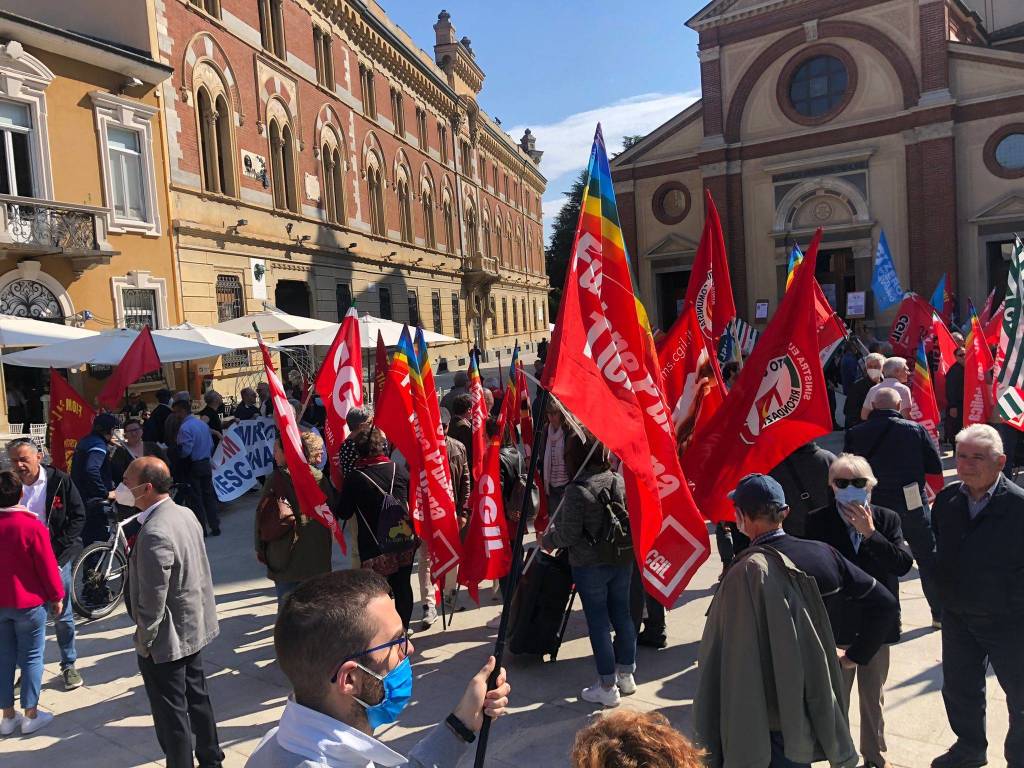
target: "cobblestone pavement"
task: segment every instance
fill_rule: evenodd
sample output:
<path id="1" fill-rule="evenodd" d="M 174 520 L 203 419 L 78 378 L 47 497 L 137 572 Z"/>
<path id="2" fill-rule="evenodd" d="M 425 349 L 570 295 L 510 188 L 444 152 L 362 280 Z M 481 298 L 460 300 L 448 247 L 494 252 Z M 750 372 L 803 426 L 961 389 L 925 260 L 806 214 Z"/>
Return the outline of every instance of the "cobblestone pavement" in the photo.
<path id="1" fill-rule="evenodd" d="M 122 609 L 107 619 L 79 625 L 79 666 L 87 685 L 73 693 L 61 690 L 56 642 L 48 640 L 42 706 L 58 715 L 50 726 L 34 736 L 0 738 L 0 764 L 6 768 L 93 768 L 163 765 L 130 638 L 130 622 Z M 251 550 L 252 516 L 256 497 L 251 494 L 229 506 L 223 517 L 224 536 L 208 540 L 221 624 L 221 636 L 203 652 L 227 767 L 241 767 L 266 730 L 276 722 L 289 690 L 273 659 L 272 633 L 276 599 Z M 578 602 L 558 661 L 550 665 L 518 658 L 507 663 L 513 688 L 514 714 L 495 725 L 487 764 L 499 768 L 565 766 L 574 734 L 596 709 L 578 699 L 579 690 L 596 679 L 585 624 Z M 892 666 L 886 692 L 887 733 L 892 764 L 909 768 L 924 768 L 953 741 L 941 702 L 940 633 L 932 630 L 915 568 L 901 583 L 905 639 L 892 651 Z M 381 730 L 383 741 L 406 751 L 426 728 L 445 716 L 490 651 L 495 633 L 484 625 L 499 612 L 490 590 L 481 590 L 483 605 L 478 609 L 462 594 L 466 612 L 458 613 L 447 632 L 439 624 L 415 636 L 415 696 L 398 724 Z M 625 706 L 661 712 L 688 734 L 697 675 L 696 657 L 704 619 L 721 565 L 714 552 L 669 616 L 670 647 L 663 651 L 639 650 L 636 694 L 625 700 Z M 991 676 L 988 687 L 990 766 L 1005 768 L 1001 746 L 1008 726 L 1005 698 Z M 841 435 L 822 442 L 835 450 L 841 445 Z M 851 715 L 857 732 L 856 703 Z M 460 765 L 473 764 L 469 754 Z"/>

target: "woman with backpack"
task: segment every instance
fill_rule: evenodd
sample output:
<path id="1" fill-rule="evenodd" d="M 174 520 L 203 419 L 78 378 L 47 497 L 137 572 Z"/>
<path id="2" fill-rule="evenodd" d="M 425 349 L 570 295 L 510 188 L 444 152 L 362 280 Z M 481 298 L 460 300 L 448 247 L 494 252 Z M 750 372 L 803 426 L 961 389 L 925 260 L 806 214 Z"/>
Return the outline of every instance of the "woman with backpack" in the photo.
<path id="1" fill-rule="evenodd" d="M 275 468 L 265 481 L 255 517 L 255 544 L 257 559 L 266 566 L 268 579 L 274 581 L 279 607 L 290 592 L 303 581 L 314 576 L 331 572 L 332 534 L 322 523 L 307 516 L 301 511 L 287 466 L 282 444 L 279 438 L 274 445 Z M 331 506 L 336 495 L 328 479 L 316 467 L 324 452 L 324 441 L 314 433 L 301 433 L 301 438 L 304 454 L 313 475 L 326 495 Z"/>
<path id="2" fill-rule="evenodd" d="M 584 440 L 572 432 L 566 440 L 566 465 L 572 481 L 567 484 L 561 504 L 541 539 L 545 549 L 567 548 L 574 581 L 582 602 L 600 681 L 580 692 L 584 701 L 611 707 L 619 705 L 620 695 L 634 694 L 636 687 L 633 676 L 636 654 L 636 631 L 630 611 L 630 585 L 633 568 L 633 551 L 625 505 L 625 490 L 623 478 L 612 471 L 605 449 L 591 434 Z"/>
<path id="3" fill-rule="evenodd" d="M 408 510 L 409 475 L 407 470 L 388 458 L 386 438 L 380 429 L 374 427 L 355 436 L 355 448 L 359 457 L 353 470 L 346 475 L 337 513 L 340 520 L 357 519 L 358 547 L 362 567 L 374 570 L 388 581 L 397 611 L 408 631 L 413 606 L 412 573 L 414 557 L 419 541 L 414 534 Z"/>

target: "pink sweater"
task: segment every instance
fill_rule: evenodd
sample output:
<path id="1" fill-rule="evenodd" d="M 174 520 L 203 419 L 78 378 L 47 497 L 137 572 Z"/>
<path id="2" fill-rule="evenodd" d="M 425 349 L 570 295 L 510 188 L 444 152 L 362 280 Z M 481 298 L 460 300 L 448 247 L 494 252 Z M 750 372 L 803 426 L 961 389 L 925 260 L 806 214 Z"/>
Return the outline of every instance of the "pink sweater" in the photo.
<path id="1" fill-rule="evenodd" d="M 62 581 L 47 529 L 34 514 L 22 506 L 0 509 L 0 608 L 13 608 L 18 609 L 33 608 L 47 602 L 56 602 L 64 597 Z"/>

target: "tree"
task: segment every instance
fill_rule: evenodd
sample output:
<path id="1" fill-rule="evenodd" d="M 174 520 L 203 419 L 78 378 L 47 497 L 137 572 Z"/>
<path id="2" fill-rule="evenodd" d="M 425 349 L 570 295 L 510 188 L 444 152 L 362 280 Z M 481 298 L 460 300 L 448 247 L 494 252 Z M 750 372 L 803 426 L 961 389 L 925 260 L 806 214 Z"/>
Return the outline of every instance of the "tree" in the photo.
<path id="1" fill-rule="evenodd" d="M 627 135 L 623 137 L 622 144 L 622 151 L 613 154 L 613 158 L 618 156 L 623 151 L 627 151 L 646 137 L 643 135 Z"/>
<path id="2" fill-rule="evenodd" d="M 549 243 L 545 251 L 545 266 L 551 282 L 552 289 L 549 295 L 549 317 L 556 318 L 564 285 L 566 273 L 571 258 L 576 230 L 580 214 L 587 170 L 581 170 L 569 190 L 563 193 L 567 199 L 555 218 Z"/>

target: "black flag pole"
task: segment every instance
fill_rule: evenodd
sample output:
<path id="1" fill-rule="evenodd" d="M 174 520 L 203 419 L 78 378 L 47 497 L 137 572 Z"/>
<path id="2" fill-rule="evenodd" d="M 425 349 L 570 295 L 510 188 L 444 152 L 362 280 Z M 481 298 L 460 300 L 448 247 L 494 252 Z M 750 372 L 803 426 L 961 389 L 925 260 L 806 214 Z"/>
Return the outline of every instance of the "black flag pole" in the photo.
<path id="1" fill-rule="evenodd" d="M 509 621 L 509 607 L 523 568 L 523 540 L 527 530 L 528 506 L 531 499 L 536 472 L 539 462 L 539 452 L 537 448 L 543 429 L 544 419 L 539 419 L 535 427 L 533 445 L 516 534 L 513 542 L 511 567 L 507 587 L 507 593 L 503 594 L 503 603 L 498 631 L 493 654 L 496 661 L 494 669 L 487 681 L 487 689 L 492 690 L 496 685 L 502 666 Z M 474 768 L 484 768 L 490 728 L 492 719 L 485 715 L 480 733 L 478 737 Z M 548 390 L 541 388 L 540 413 L 544 414 L 549 396 Z"/>

